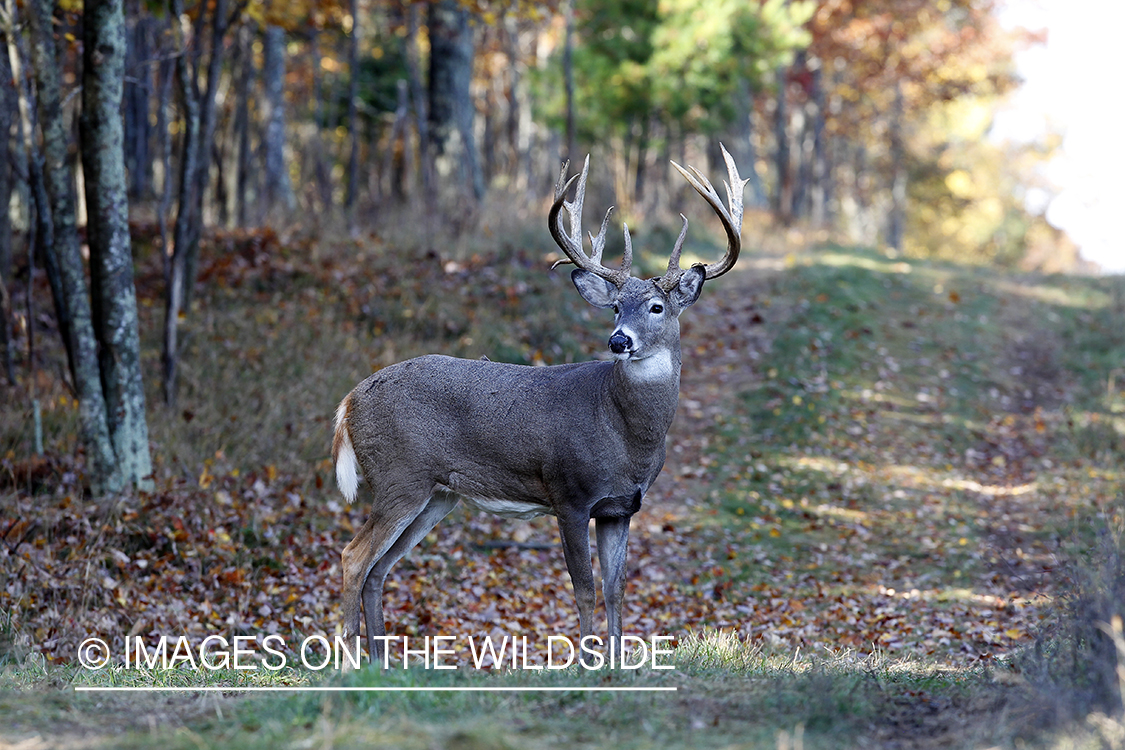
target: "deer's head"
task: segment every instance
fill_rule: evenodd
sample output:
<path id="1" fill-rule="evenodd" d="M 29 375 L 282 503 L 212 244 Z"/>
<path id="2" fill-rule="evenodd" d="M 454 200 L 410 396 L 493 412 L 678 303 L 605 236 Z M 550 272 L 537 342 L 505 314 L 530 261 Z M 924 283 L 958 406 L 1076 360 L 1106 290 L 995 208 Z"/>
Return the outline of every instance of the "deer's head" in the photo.
<path id="1" fill-rule="evenodd" d="M 728 205 L 724 205 L 707 178 L 692 166 L 686 169 L 672 161 L 674 166 L 713 208 L 723 224 L 728 242 L 725 257 L 713 264 L 696 264 L 685 270 L 678 265 L 689 223 L 682 214 L 682 229 L 671 252 L 667 270 L 662 276 L 644 280 L 631 275 L 632 245 L 628 226 L 624 226 L 624 254 L 620 268 L 611 269 L 601 264 L 611 206 L 607 212 L 597 235 L 590 234 L 591 252 L 587 255 L 583 248 L 581 220 L 589 163 L 587 155 L 581 174 L 566 179 L 569 163 L 564 164 L 555 188 L 555 200 L 548 217 L 550 232 L 567 257 L 554 265 L 573 263 L 572 281 L 584 299 L 595 307 L 614 309 L 616 327 L 607 343 L 616 359 L 640 361 L 679 345 L 678 315 L 698 299 L 704 282 L 726 273 L 736 263 L 739 254 L 745 180 L 740 179 L 735 163 L 724 147 L 720 147 L 728 170 L 728 179 L 725 183 Z M 570 232 L 563 229 L 560 213 L 565 207 L 570 217 Z M 574 201 L 567 201 L 565 196 L 577 180 Z"/>

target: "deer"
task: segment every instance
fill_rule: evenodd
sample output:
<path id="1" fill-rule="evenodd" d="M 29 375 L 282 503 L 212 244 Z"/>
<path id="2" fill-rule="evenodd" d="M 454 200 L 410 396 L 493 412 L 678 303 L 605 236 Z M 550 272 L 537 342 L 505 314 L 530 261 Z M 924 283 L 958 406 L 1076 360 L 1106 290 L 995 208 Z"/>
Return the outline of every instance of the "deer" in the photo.
<path id="1" fill-rule="evenodd" d="M 596 595 L 590 548 L 590 520 L 594 521 L 608 636 L 620 640 L 630 522 L 665 463 L 667 434 L 677 409 L 681 366 L 679 315 L 698 300 L 704 282 L 722 276 L 734 266 L 740 253 L 744 182 L 730 154 L 720 145 L 727 172 L 725 205 L 702 171 L 671 163 L 717 214 L 727 237 L 726 254 L 716 263 L 679 267 L 689 222 L 685 216 L 664 275 L 646 280 L 631 275 L 632 243 L 627 224 L 623 225 L 624 251 L 619 269 L 602 265 L 610 207 L 587 255 L 582 234 L 582 213 L 590 161 L 587 155 L 581 173 L 568 178 L 569 162 L 563 163 L 548 216 L 549 232 L 566 256 L 553 265 L 573 264 L 572 282 L 583 299 L 596 308 L 613 309 L 615 324 L 607 344 L 612 359 L 545 366 L 529 366 L 430 354 L 400 362 L 371 374 L 342 399 L 335 414 L 332 454 L 338 488 L 349 503 L 356 500 L 361 477 L 375 496 L 366 522 L 342 553 L 344 637 L 360 638 L 360 603 L 365 619 L 369 660 L 383 662 L 386 630 L 383 608 L 383 586 L 389 571 L 461 501 L 473 509 L 515 519 L 555 516 L 578 613 L 580 637 L 592 636 Z M 569 231 L 564 229 L 560 212 L 569 213 Z M 577 180 L 574 200 L 565 198 Z"/>

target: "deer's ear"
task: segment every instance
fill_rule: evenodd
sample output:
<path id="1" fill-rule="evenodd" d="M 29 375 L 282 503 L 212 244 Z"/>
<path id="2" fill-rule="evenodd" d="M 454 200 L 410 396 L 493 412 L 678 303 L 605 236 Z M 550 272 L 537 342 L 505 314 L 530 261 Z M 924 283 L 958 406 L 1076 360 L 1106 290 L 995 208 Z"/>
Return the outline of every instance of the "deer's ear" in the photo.
<path id="1" fill-rule="evenodd" d="M 705 278 L 705 270 L 702 265 L 696 264 L 683 273 L 676 287 L 672 289 L 669 296 L 681 311 L 696 302 L 700 295 Z"/>
<path id="2" fill-rule="evenodd" d="M 572 280 L 581 296 L 590 304 L 599 308 L 610 308 L 615 304 L 618 296 L 618 290 L 616 286 L 605 279 L 590 272 L 580 269 L 575 269 L 571 275 Z"/>

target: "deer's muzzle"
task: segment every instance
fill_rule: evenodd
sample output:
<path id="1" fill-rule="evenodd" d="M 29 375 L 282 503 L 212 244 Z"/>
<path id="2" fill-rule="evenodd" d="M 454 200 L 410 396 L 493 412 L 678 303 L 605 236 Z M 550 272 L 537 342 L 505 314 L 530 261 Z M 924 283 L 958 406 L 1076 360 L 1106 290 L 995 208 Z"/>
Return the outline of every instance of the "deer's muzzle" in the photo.
<path id="1" fill-rule="evenodd" d="M 631 338 L 619 330 L 612 334 L 608 342 L 610 350 L 615 354 L 622 354 L 633 349 L 633 342 Z"/>

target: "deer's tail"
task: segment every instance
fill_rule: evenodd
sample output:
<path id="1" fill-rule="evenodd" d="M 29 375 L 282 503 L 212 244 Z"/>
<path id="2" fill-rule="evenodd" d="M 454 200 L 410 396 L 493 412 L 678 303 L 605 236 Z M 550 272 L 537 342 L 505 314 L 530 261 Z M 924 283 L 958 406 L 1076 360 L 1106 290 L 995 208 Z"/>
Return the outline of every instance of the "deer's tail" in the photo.
<path id="1" fill-rule="evenodd" d="M 351 409 L 353 393 L 349 393 L 340 403 L 335 415 L 335 426 L 332 450 L 332 455 L 335 466 L 337 484 L 347 502 L 351 503 L 356 499 L 359 481 L 359 466 L 348 428 L 348 419 Z"/>

